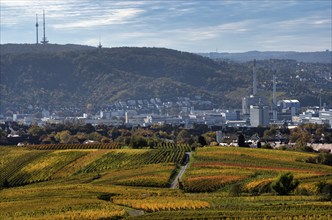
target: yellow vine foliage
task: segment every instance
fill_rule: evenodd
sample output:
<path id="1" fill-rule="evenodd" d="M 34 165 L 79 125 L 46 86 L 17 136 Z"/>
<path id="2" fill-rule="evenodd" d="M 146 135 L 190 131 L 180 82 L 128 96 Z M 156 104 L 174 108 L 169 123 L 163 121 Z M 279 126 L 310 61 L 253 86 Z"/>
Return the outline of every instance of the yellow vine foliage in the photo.
<path id="1" fill-rule="evenodd" d="M 260 179 L 250 182 L 245 185 L 245 189 L 248 190 L 254 189 L 254 188 L 265 185 L 272 182 L 275 179 L 273 178 L 267 178 L 263 179 Z"/>
<path id="2" fill-rule="evenodd" d="M 51 215 L 47 216 L 50 217 L 48 218 L 61 220 L 64 219 L 84 219 L 88 220 L 93 219 L 109 219 L 124 216 L 126 215 L 126 211 L 124 209 L 120 210 L 108 210 L 105 209 L 101 210 L 86 210 L 72 211 L 59 214 Z"/>
<path id="3" fill-rule="evenodd" d="M 174 197 L 161 197 L 163 198 L 156 197 L 150 198 L 152 197 L 141 199 L 131 199 L 123 198 L 117 197 L 119 198 L 113 198 L 112 202 L 116 204 L 128 206 L 132 207 L 132 208 L 144 210 L 149 212 L 162 211 L 167 211 L 185 209 L 194 209 L 210 208 L 210 204 L 208 202 L 199 200 L 192 200 L 184 198 Z"/>
<path id="4" fill-rule="evenodd" d="M 90 150 L 86 151 L 89 152 L 88 154 L 80 158 L 79 158 L 61 169 L 50 178 L 59 178 L 69 176 L 72 174 L 73 174 L 81 169 L 85 166 L 101 157 L 110 151 L 108 150 Z"/>

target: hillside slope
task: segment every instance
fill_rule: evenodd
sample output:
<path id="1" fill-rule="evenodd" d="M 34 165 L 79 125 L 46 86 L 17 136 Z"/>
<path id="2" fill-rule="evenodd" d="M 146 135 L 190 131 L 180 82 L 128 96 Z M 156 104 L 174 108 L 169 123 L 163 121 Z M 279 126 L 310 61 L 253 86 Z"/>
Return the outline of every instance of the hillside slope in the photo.
<path id="1" fill-rule="evenodd" d="M 296 52 L 292 51 L 288 52 L 267 51 L 263 52 L 259 51 L 250 51 L 242 53 L 219 53 L 215 52 L 207 53 L 200 53 L 200 55 L 212 58 L 213 59 L 227 59 L 239 62 L 247 62 L 253 59 L 261 60 L 272 59 L 290 59 L 295 60 L 299 62 L 322 63 L 332 63 L 332 52 L 327 50 L 328 51 L 306 52 Z"/>
<path id="2" fill-rule="evenodd" d="M 169 215 L 176 219 L 191 219 L 200 216 L 210 219 L 220 219 L 224 218 L 239 219 L 255 218 L 278 219 L 327 219 L 331 218 L 332 205 L 330 201 L 322 201 L 319 196 L 317 185 L 321 181 L 331 184 L 331 170 L 329 166 L 313 164 L 303 162 L 306 158 L 316 156 L 311 153 L 305 153 L 273 150 L 226 147 L 206 147 L 197 149 L 192 155 L 194 159 L 188 164 L 189 168 L 182 179 L 184 184 L 181 190 L 168 188 L 176 168 L 177 159 L 184 155 L 184 148 L 146 149 L 124 149 L 108 150 L 86 149 L 48 150 L 34 150 L 26 148 L 12 147 L 0 147 L 0 171 L 2 184 L 8 179 L 10 187 L 0 188 L 0 219 L 106 219 L 110 218 L 119 219 L 169 219 Z M 282 172 L 292 172 L 300 182 L 298 189 L 289 196 L 277 196 L 269 191 L 269 184 Z M 231 194 L 237 186 L 237 194 Z"/>
<path id="3" fill-rule="evenodd" d="M 212 101 L 222 107 L 240 107 L 241 97 L 251 92 L 251 70 L 252 62 L 242 64 L 223 62 L 218 62 L 194 54 L 167 49 L 157 48 L 104 48 L 100 49 L 73 45 L 11 45 L 14 51 L 9 50 L 5 45 L 1 45 L 1 80 L 0 84 L 1 96 L 1 112 L 6 108 L 21 109 L 31 105 L 41 108 L 56 107 L 82 107 L 90 103 L 97 107 L 117 100 L 144 99 L 155 97 L 171 100 L 179 96 L 192 97 L 199 95 L 204 99 Z M 275 60 L 273 65 L 279 69 L 278 78 L 283 97 L 300 99 L 304 104 L 316 104 L 318 95 L 322 96 L 323 102 L 331 103 L 330 99 L 332 82 L 325 79 L 325 75 L 331 72 L 331 66 L 327 64 L 299 64 L 295 61 L 287 60 Z M 270 61 L 260 61 L 258 68 L 259 89 L 269 96 L 272 90 L 271 74 L 268 70 L 271 66 Z"/>

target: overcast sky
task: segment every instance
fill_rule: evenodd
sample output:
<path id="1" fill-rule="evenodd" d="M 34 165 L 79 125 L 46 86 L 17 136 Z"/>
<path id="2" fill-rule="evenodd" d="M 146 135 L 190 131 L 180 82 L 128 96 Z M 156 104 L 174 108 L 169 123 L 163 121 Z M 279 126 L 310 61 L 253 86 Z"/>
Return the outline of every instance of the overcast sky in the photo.
<path id="1" fill-rule="evenodd" d="M 140 1 L 106 0 L 1 0 L 1 44 L 10 43 L 35 43 L 35 17 L 37 12 L 39 16 L 39 40 L 42 36 L 42 14 L 44 9 L 46 13 L 46 34 L 50 43 L 63 44 L 79 44 L 97 46 L 100 38 L 104 47 L 134 46 L 143 47 L 162 47 L 191 52 L 240 52 L 256 50 L 263 51 L 320 51 L 332 48 L 332 32 L 331 28 L 332 10 L 332 0 L 269 0 L 265 1 L 243 0 L 200 0 L 152 0 Z"/>

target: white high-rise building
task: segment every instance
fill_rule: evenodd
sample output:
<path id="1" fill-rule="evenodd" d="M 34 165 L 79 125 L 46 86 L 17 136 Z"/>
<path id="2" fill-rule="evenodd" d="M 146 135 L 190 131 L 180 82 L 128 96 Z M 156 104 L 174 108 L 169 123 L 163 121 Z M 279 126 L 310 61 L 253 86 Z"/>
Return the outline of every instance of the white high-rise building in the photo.
<path id="1" fill-rule="evenodd" d="M 264 127 L 269 125 L 269 107 L 267 106 L 250 106 L 250 122 L 251 126 L 255 127 L 260 126 L 264 126 Z"/>

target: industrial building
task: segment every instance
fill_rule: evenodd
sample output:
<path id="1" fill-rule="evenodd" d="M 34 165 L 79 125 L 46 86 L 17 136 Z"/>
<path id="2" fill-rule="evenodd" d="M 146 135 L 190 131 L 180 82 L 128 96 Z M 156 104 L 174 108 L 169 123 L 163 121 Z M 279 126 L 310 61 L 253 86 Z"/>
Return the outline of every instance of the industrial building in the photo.
<path id="1" fill-rule="evenodd" d="M 264 126 L 262 127 L 268 126 L 270 121 L 269 114 L 269 107 L 267 106 L 260 105 L 256 106 L 250 106 L 250 125 L 254 127 L 260 126 Z"/>

